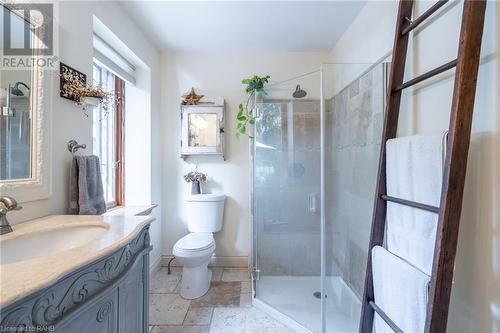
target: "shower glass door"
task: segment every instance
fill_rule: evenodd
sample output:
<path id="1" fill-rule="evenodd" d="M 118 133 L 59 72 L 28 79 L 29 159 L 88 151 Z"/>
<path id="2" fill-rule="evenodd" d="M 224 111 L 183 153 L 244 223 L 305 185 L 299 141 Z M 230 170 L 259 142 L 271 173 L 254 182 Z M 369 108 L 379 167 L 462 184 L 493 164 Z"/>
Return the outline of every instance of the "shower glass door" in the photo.
<path id="1" fill-rule="evenodd" d="M 269 306 L 309 330 L 319 332 L 321 327 L 321 199 L 320 174 L 321 168 L 320 113 L 320 73 L 317 71 L 289 81 L 268 87 L 268 95 L 256 105 L 259 110 L 255 125 L 253 152 L 253 233 L 254 238 L 253 247 L 256 296 L 257 301 Z"/>
<path id="2" fill-rule="evenodd" d="M 322 64 L 321 70 L 269 86 L 267 96 L 256 103 L 258 109 L 252 146 L 252 199 L 254 286 L 254 305 L 266 311 L 297 331 L 320 332 L 354 332 L 358 330 L 363 292 L 374 195 L 382 129 L 386 88 L 386 64 Z"/>
<path id="3" fill-rule="evenodd" d="M 325 332 L 358 332 L 367 260 L 380 149 L 386 90 L 385 78 L 386 64 L 324 64 L 322 68 L 324 125 L 324 165 L 324 243 L 325 247 L 324 264 L 324 286 L 326 295 L 324 313 L 326 324 Z"/>

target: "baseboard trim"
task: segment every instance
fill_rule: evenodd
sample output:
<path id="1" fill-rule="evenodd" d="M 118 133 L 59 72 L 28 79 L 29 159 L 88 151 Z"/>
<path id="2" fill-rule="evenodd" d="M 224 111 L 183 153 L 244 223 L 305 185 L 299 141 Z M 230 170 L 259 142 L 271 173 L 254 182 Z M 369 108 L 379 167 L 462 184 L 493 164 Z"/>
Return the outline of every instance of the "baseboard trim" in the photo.
<path id="1" fill-rule="evenodd" d="M 158 256 L 154 261 L 150 262 L 150 269 L 149 269 L 151 277 L 154 273 L 155 273 L 161 268 L 162 264 L 162 256 Z"/>
<path id="2" fill-rule="evenodd" d="M 245 268 L 249 268 L 248 256 L 213 256 L 209 265 L 211 267 L 228 267 Z M 167 266 L 169 261 L 174 257 L 171 255 L 162 255 L 161 262 L 161 266 Z M 174 259 L 171 264 L 171 267 L 182 267 L 181 263 Z"/>

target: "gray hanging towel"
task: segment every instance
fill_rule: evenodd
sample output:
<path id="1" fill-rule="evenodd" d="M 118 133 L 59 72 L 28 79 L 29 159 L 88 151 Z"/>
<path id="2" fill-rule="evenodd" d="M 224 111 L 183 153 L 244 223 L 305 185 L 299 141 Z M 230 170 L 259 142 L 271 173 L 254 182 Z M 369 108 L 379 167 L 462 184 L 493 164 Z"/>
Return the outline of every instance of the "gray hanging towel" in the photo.
<path id="1" fill-rule="evenodd" d="M 106 204 L 104 198 L 103 185 L 101 175 L 99 157 L 92 155 L 90 156 L 74 156 L 72 162 L 70 171 L 69 192 L 69 206 L 68 213 L 72 215 L 100 215 L 106 212 Z"/>

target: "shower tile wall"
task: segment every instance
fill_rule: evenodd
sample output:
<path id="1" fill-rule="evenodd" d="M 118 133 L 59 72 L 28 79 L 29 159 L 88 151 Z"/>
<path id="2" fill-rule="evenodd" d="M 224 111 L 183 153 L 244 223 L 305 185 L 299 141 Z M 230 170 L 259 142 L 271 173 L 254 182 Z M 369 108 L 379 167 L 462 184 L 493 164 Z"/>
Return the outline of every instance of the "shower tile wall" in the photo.
<path id="1" fill-rule="evenodd" d="M 380 65 L 354 81 L 326 102 L 325 129 L 325 188 L 327 259 L 327 275 L 339 275 L 358 296 L 362 295 L 365 273 L 374 194 L 383 120 L 383 66 Z"/>
<path id="2" fill-rule="evenodd" d="M 266 102 L 263 114 L 271 118 L 267 121 L 260 121 L 267 125 L 267 135 L 256 135 L 257 151 L 255 158 L 255 210 L 254 223 L 258 229 L 256 243 L 258 254 L 258 265 L 263 275 L 320 275 L 320 269 L 320 139 L 320 104 L 318 100 L 313 101 L 302 100 L 290 102 Z M 317 209 L 315 213 L 309 210 L 308 203 L 310 194 L 316 194 Z M 270 130 L 271 123 L 275 130 Z"/>

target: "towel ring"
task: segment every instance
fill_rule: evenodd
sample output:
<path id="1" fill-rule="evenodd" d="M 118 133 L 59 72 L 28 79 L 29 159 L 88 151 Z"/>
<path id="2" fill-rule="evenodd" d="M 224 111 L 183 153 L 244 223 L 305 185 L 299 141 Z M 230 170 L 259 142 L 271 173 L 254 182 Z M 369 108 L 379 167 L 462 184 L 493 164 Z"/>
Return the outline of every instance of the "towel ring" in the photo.
<path id="1" fill-rule="evenodd" d="M 86 144 L 80 144 L 75 140 L 70 140 L 67 145 L 67 148 L 70 153 L 74 156 L 76 152 L 80 149 L 86 149 Z"/>

